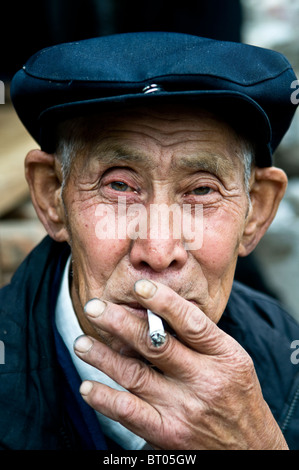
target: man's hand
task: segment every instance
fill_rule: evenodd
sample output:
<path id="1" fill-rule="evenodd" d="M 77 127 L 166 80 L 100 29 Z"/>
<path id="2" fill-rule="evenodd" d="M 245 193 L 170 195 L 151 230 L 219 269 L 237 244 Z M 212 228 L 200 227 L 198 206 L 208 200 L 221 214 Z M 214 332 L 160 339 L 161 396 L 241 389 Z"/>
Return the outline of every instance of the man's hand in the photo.
<path id="1" fill-rule="evenodd" d="M 168 334 L 165 344 L 157 348 L 150 342 L 147 319 L 137 317 L 118 305 L 94 301 L 88 318 L 95 326 L 116 336 L 137 351 L 149 363 L 120 354 L 101 342 L 89 337 L 80 337 L 75 344 L 75 350 L 79 357 L 108 375 L 128 391 L 117 391 L 97 382 L 83 382 L 80 390 L 83 397 L 94 409 L 119 422 L 143 438 L 156 449 L 288 449 L 284 439 L 263 397 L 251 358 L 235 340 L 221 330 L 196 306 L 182 298 L 165 285 L 142 280 L 135 283 L 135 295 L 139 303 L 155 312 L 165 320 L 175 332 L 176 337 Z"/>

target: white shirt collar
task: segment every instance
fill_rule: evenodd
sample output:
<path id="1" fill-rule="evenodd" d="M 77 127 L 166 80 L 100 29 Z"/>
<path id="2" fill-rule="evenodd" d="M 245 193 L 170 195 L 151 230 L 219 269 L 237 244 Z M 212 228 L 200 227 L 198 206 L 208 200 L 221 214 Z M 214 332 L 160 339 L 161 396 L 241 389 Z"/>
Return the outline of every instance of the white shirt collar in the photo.
<path id="1" fill-rule="evenodd" d="M 57 302 L 55 312 L 55 319 L 57 328 L 70 354 L 75 367 L 82 380 L 94 380 L 107 385 L 112 388 L 125 391 L 124 389 L 102 372 L 90 365 L 84 362 L 74 353 L 73 346 L 75 339 L 83 333 L 74 310 L 69 289 L 69 272 L 71 255 L 66 264 L 63 275 Z M 144 440 L 127 429 L 119 423 L 110 419 L 100 413 L 95 412 L 105 434 L 116 442 L 125 449 L 130 450 L 137 450 L 142 448 L 145 444 Z"/>

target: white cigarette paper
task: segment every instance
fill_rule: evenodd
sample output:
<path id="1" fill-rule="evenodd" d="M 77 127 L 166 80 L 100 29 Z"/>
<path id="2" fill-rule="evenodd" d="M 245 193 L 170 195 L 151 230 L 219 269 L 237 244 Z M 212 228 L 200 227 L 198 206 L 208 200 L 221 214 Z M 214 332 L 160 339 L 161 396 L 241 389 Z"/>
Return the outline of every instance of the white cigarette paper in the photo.
<path id="1" fill-rule="evenodd" d="M 148 320 L 149 324 L 149 331 L 151 339 L 153 345 L 157 347 L 161 345 L 165 342 L 166 336 L 166 335 L 163 324 L 161 318 L 151 311 L 152 310 L 147 309 Z"/>

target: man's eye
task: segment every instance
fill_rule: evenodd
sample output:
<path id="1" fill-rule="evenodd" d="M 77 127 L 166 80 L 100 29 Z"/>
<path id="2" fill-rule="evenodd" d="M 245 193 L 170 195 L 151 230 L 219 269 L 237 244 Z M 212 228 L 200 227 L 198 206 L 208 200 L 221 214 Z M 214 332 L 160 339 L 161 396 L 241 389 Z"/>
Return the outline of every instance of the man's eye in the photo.
<path id="1" fill-rule="evenodd" d="M 193 194 L 201 196 L 203 196 L 208 194 L 213 190 L 209 187 L 202 186 L 204 187 L 199 187 L 193 190 L 192 193 Z"/>
<path id="2" fill-rule="evenodd" d="M 110 185 L 113 190 L 120 191 L 124 192 L 128 190 L 133 190 L 132 188 L 125 183 L 120 181 L 116 181 L 111 183 L 110 184 Z"/>

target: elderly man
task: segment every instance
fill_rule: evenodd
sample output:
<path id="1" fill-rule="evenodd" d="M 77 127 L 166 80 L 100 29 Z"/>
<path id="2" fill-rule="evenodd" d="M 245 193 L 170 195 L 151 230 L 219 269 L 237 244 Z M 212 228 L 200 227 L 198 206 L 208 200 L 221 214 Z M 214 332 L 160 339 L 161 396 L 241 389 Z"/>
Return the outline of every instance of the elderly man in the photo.
<path id="1" fill-rule="evenodd" d="M 275 301 L 233 281 L 237 258 L 251 253 L 275 216 L 287 184 L 285 172 L 273 166 L 271 157 L 291 122 L 296 107 L 291 103 L 291 85 L 296 78 L 287 60 L 280 54 L 255 47 L 173 33 L 131 33 L 54 46 L 35 54 L 15 77 L 12 84 L 12 98 L 20 118 L 41 147 L 26 156 L 26 174 L 35 208 L 49 235 L 29 256 L 1 294 L 1 327 L 6 355 L 0 394 L 1 447 L 15 449 L 146 449 L 278 449 L 299 448 L 298 367 L 290 361 L 292 341 L 299 338 L 299 327 Z M 149 334 L 148 309 L 164 319 L 162 330 L 152 340 Z M 167 234 L 160 231 L 164 219 Z"/>

